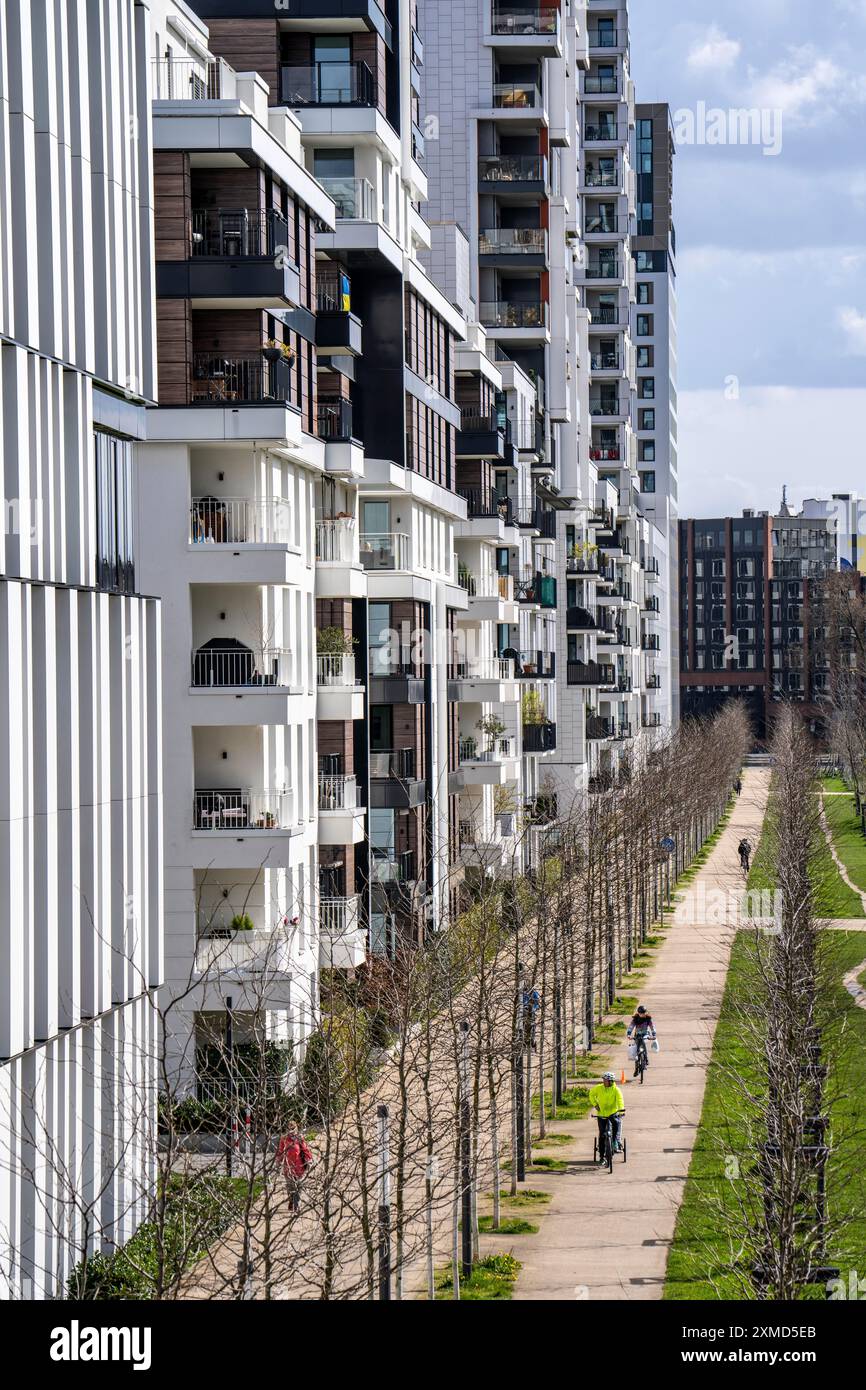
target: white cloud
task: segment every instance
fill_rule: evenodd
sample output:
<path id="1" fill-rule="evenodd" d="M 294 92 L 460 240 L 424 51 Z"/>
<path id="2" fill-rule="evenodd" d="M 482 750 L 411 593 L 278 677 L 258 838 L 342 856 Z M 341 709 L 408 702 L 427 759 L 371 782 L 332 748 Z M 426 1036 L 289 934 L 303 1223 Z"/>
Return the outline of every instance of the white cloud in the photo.
<path id="1" fill-rule="evenodd" d="M 812 44 L 789 49 L 789 55 L 762 74 L 750 68 L 749 104 L 764 109 L 781 110 L 785 119 L 796 124 L 813 124 L 853 105 L 862 104 L 866 98 L 866 84 L 861 76 L 843 69 L 830 57 L 820 55 Z"/>
<path id="2" fill-rule="evenodd" d="M 739 56 L 742 46 L 740 42 L 725 35 L 715 24 L 706 33 L 702 41 L 695 43 L 690 50 L 687 59 L 688 67 L 697 70 L 705 70 L 709 69 L 724 70 L 731 67 Z"/>
<path id="3" fill-rule="evenodd" d="M 848 354 L 855 356 L 866 356 L 866 316 L 854 307 L 850 306 L 839 307 L 837 314 L 837 321 L 846 336 Z"/>
<path id="4" fill-rule="evenodd" d="M 737 401 L 726 399 L 723 390 L 682 391 L 679 396 L 679 508 L 682 518 L 738 514 L 744 507 L 771 510 L 779 504 L 782 486 L 788 484 L 790 501 L 798 507 L 805 496 L 827 495 L 830 491 L 862 490 L 861 468 L 850 439 L 858 437 L 866 404 L 865 389 L 743 388 Z"/>

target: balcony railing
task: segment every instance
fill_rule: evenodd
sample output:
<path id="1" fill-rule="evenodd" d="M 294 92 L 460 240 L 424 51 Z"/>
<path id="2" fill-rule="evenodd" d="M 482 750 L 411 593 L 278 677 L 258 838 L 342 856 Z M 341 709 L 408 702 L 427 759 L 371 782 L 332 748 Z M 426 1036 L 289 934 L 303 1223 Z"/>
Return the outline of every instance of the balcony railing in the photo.
<path id="1" fill-rule="evenodd" d="M 318 653 L 317 658 L 317 686 L 323 688 L 351 688 L 355 686 L 355 658 L 353 654 L 347 653 Z"/>
<path id="2" fill-rule="evenodd" d="M 602 445 L 594 444 L 590 447 L 590 457 L 593 461 L 614 462 L 621 460 L 621 449 L 619 443 Z"/>
<path id="3" fill-rule="evenodd" d="M 514 597 L 513 581 L 510 575 L 495 575 L 477 576 L 461 570 L 458 575 L 458 584 L 466 591 L 470 598 L 479 599 L 498 599 L 504 602 L 512 602 Z"/>
<path id="4" fill-rule="evenodd" d="M 494 100 L 494 107 L 505 109 L 530 109 L 541 108 L 541 90 L 537 83 L 529 82 L 501 82 L 494 84 L 493 92 Z"/>
<path id="5" fill-rule="evenodd" d="M 613 667 L 596 662 L 567 661 L 567 684 L 571 686 L 610 686 L 615 684 L 615 672 Z"/>
<path id="6" fill-rule="evenodd" d="M 482 301 L 480 305 L 480 317 L 482 325 L 489 328 L 524 329 L 544 329 L 547 325 L 547 304 L 543 302 L 524 303 L 505 301 Z"/>
<path id="7" fill-rule="evenodd" d="M 544 254 L 547 246 L 546 232 L 544 228 L 492 228 L 481 231 L 479 235 L 479 251 L 480 255 L 503 254 Z"/>
<path id="8" fill-rule="evenodd" d="M 239 789 L 197 789 L 194 794 L 192 829 L 213 831 L 224 830 L 254 830 L 267 831 L 292 828 L 294 800 L 291 790 L 278 791 Z"/>
<path id="9" fill-rule="evenodd" d="M 554 35 L 558 32 L 559 22 L 559 15 L 557 6 L 530 3 L 524 4 L 505 3 L 501 5 L 494 3 L 492 19 L 492 31 L 495 35 L 510 36 Z"/>
<path id="10" fill-rule="evenodd" d="M 598 625 L 598 610 L 591 610 L 581 605 L 570 605 L 566 611 L 566 628 L 572 630 L 580 630 L 595 631 Z"/>
<path id="11" fill-rule="evenodd" d="M 620 263 L 615 261 L 600 261 L 598 262 L 589 262 L 585 271 L 585 279 L 590 280 L 619 280 L 621 276 Z"/>
<path id="12" fill-rule="evenodd" d="M 288 225 L 285 218 L 273 210 L 221 209 L 208 208 L 192 210 L 192 254 L 197 257 L 255 258 L 276 256 L 278 247 L 289 247 Z"/>
<path id="13" fill-rule="evenodd" d="M 528 680 L 551 679 L 555 677 L 555 653 L 537 650 L 519 652 L 519 659 L 515 664 L 515 673 L 519 678 Z"/>
<path id="14" fill-rule="evenodd" d="M 325 191 L 335 203 L 337 219 L 344 220 L 376 221 L 375 193 L 372 183 L 364 178 L 326 176 L 318 180 Z"/>
<path id="15" fill-rule="evenodd" d="M 619 187 L 620 177 L 617 170 L 601 170 L 586 168 L 584 172 L 584 183 L 586 187 Z"/>
<path id="16" fill-rule="evenodd" d="M 460 431 L 467 434 L 476 433 L 501 432 L 505 434 L 509 433 L 509 423 L 507 419 L 503 419 L 497 411 L 481 412 L 477 406 L 462 406 L 461 411 L 461 418 Z"/>
<path id="17" fill-rule="evenodd" d="M 416 776 L 416 751 L 414 746 L 395 750 L 378 750 L 370 752 L 370 776 L 378 780 L 392 777 L 402 780 L 414 780 Z"/>
<path id="18" fill-rule="evenodd" d="M 360 560 L 363 567 L 368 570 L 407 570 L 409 566 L 409 536 L 402 533 L 362 533 L 360 540 Z"/>
<path id="19" fill-rule="evenodd" d="M 644 714 L 642 722 L 644 728 L 656 728 L 661 727 L 661 713 L 650 713 L 648 714 Z"/>
<path id="20" fill-rule="evenodd" d="M 347 273 L 341 270 L 323 268 L 326 263 L 318 263 L 316 270 L 316 304 L 317 312 L 328 313 L 350 312 L 351 308 L 351 280 Z"/>
<path id="21" fill-rule="evenodd" d="M 321 934 L 333 940 L 346 936 L 358 930 L 360 925 L 359 912 L 359 900 L 356 894 L 348 897 L 319 897 L 319 925 Z"/>
<path id="22" fill-rule="evenodd" d="M 191 498 L 189 539 L 191 543 L 238 545 L 243 544 L 288 544 L 291 540 L 291 515 L 289 502 L 285 499 L 255 499 L 236 497 L 203 496 Z"/>
<path id="23" fill-rule="evenodd" d="M 589 122 L 584 127 L 584 140 L 588 142 L 596 142 L 601 143 L 617 141 L 625 132 L 625 127 L 620 128 L 617 122 Z"/>
<path id="24" fill-rule="evenodd" d="M 545 155 L 494 155 L 479 157 L 479 181 L 511 183 L 518 182 L 547 183 L 548 163 Z"/>
<path id="25" fill-rule="evenodd" d="M 317 408 L 317 432 L 319 438 L 334 440 L 349 440 L 353 438 L 353 415 L 352 402 L 345 399 L 337 401 L 319 401 Z"/>
<path id="26" fill-rule="evenodd" d="M 477 739 L 473 737 L 459 739 L 459 762 L 473 762 L 489 764 L 496 764 L 512 760 L 517 757 L 517 742 L 513 736 L 503 736 L 493 739 Z"/>
<path id="27" fill-rule="evenodd" d="M 330 61 L 301 65 L 282 65 L 280 73 L 280 103 L 292 107 L 317 106 L 375 106 L 377 101 L 377 84 L 373 72 L 365 62 Z"/>
<path id="28" fill-rule="evenodd" d="M 396 855 L 392 855 L 374 846 L 371 849 L 371 877 L 375 883 L 386 884 L 412 883 L 417 877 L 415 853 L 411 849 Z"/>
<path id="29" fill-rule="evenodd" d="M 552 723 L 523 724 L 523 753 L 542 753 L 552 751 L 556 748 L 556 725 Z"/>
<path id="30" fill-rule="evenodd" d="M 618 79 L 616 74 L 609 75 L 605 74 L 587 73 L 584 79 L 584 91 L 588 94 L 615 94 L 618 90 Z"/>
<path id="31" fill-rule="evenodd" d="M 619 370 L 621 360 L 618 353 L 614 352 L 604 352 L 591 354 L 590 361 L 591 371 L 611 370 Z"/>
<path id="32" fill-rule="evenodd" d="M 291 652 L 286 649 L 268 647 L 253 651 L 239 643 L 233 646 L 219 647 L 202 647 L 193 651 L 191 662 L 191 684 L 193 688 L 250 687 L 288 687 L 291 683 Z"/>
<path id="33" fill-rule="evenodd" d="M 594 416 L 614 416 L 627 413 L 626 407 L 616 397 L 594 398 L 590 397 L 590 414 Z"/>
<path id="34" fill-rule="evenodd" d="M 642 637 L 641 646 L 644 651 L 653 652 L 660 652 L 660 638 L 656 635 L 651 635 Z"/>
<path id="35" fill-rule="evenodd" d="M 587 213 L 585 221 L 585 234 L 612 234 L 618 232 L 620 219 L 617 214 L 609 214 Z"/>
<path id="36" fill-rule="evenodd" d="M 354 520 L 347 519 L 322 520 L 316 522 L 316 560 L 321 563 L 358 564 L 359 558 L 357 535 Z"/>
<path id="37" fill-rule="evenodd" d="M 633 729 L 631 723 L 627 721 L 621 721 L 617 727 L 616 737 L 620 740 L 629 739 L 633 737 Z"/>
<path id="38" fill-rule="evenodd" d="M 474 661 L 454 662 L 454 679 L 472 681 L 510 681 L 514 679 L 514 662 L 512 658 L 499 657 L 481 658 Z"/>
<path id="39" fill-rule="evenodd" d="M 458 495 L 466 502 L 468 519 L 498 518 L 508 525 L 513 524 L 514 519 L 511 498 L 500 496 L 492 490 L 458 487 Z"/>
<path id="40" fill-rule="evenodd" d="M 222 60 L 203 63 L 190 59 L 163 58 L 151 60 L 152 100 L 214 100 L 235 95 L 235 71 Z"/>
<path id="41" fill-rule="evenodd" d="M 230 402 L 236 404 L 290 403 L 291 398 L 291 365 L 289 360 L 282 358 L 274 362 L 266 361 L 261 354 L 226 358 L 215 353 L 194 353 L 193 358 L 192 403 Z"/>
<path id="42" fill-rule="evenodd" d="M 328 775 L 320 774 L 318 781 L 318 803 L 320 811 L 334 811 L 355 810 L 358 806 L 358 790 L 355 775 Z"/>
<path id="43" fill-rule="evenodd" d="M 618 31 L 610 29 L 590 29 L 588 35 L 589 46 L 592 48 L 616 48 L 618 41 Z"/>
<path id="44" fill-rule="evenodd" d="M 586 720 L 586 736 L 589 741 L 606 740 L 615 737 L 616 729 L 614 720 L 591 715 Z"/>

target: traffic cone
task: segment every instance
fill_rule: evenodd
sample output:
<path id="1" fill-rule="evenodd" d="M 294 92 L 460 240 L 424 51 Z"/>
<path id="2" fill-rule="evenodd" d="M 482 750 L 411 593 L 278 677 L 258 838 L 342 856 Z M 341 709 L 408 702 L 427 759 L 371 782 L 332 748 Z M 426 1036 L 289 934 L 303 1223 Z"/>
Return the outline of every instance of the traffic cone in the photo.
<path id="1" fill-rule="evenodd" d="M 624 1069 L 621 1069 L 620 1085 L 621 1084 L 625 1084 L 625 1074 Z"/>

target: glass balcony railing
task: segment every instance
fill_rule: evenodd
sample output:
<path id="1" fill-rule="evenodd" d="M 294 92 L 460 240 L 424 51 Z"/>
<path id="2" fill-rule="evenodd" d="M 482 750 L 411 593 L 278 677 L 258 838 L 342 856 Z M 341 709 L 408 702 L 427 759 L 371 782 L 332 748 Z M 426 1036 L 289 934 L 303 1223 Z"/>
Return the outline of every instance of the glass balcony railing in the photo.
<path id="1" fill-rule="evenodd" d="M 369 770 L 371 778 L 380 779 L 395 778 L 399 780 L 414 780 L 416 776 L 417 757 L 414 746 L 393 750 L 375 750 L 370 752 Z"/>
<path id="2" fill-rule="evenodd" d="M 482 301 L 480 305 L 480 316 L 482 325 L 489 328 L 498 328 L 522 330 L 527 329 L 545 329 L 547 325 L 547 304 L 542 302 Z"/>
<path id="3" fill-rule="evenodd" d="M 548 161 L 544 155 L 493 155 L 479 157 L 479 182 L 519 183 L 524 182 L 547 183 Z"/>
<path id="4" fill-rule="evenodd" d="M 353 688 L 355 684 L 355 656 L 350 653 L 317 653 L 317 685 L 321 688 Z"/>
<path id="5" fill-rule="evenodd" d="M 559 29 L 559 14 L 557 5 L 529 4 L 510 3 L 494 4 L 492 19 L 492 32 L 498 36 L 520 36 L 527 37 L 549 35 L 555 35 Z"/>
<path id="6" fill-rule="evenodd" d="M 458 750 L 460 762 L 495 764 L 506 762 L 517 757 L 517 742 L 514 736 L 503 736 L 490 739 L 472 737 L 460 738 Z"/>
<path id="7" fill-rule="evenodd" d="M 280 92 L 281 104 L 293 107 L 316 106 L 375 106 L 377 101 L 377 83 L 371 68 L 363 61 L 348 62 L 334 61 L 299 65 L 282 65 L 280 73 Z"/>
<path id="8" fill-rule="evenodd" d="M 408 535 L 400 533 L 362 533 L 360 540 L 360 560 L 363 567 L 368 570 L 408 570 L 410 547 Z"/>
<path id="9" fill-rule="evenodd" d="M 584 76 L 584 91 L 588 94 L 616 94 L 618 90 L 618 79 L 616 74 L 602 74 L 589 72 Z"/>
<path id="10" fill-rule="evenodd" d="M 376 209 L 374 188 L 371 182 L 363 178 L 326 176 L 318 180 L 324 190 L 335 201 L 337 220 L 351 220 L 376 221 Z"/>
<path id="11" fill-rule="evenodd" d="M 527 254 L 544 254 L 547 246 L 547 234 L 544 228 L 495 228 L 482 231 L 479 236 L 479 253 L 483 255 L 500 254 L 518 255 Z"/>
<path id="12" fill-rule="evenodd" d="M 316 560 L 321 563 L 344 564 L 359 564 L 359 555 L 357 533 L 354 520 L 350 518 L 316 521 Z"/>
<path id="13" fill-rule="evenodd" d="M 541 90 L 536 82 L 502 82 L 494 83 L 493 91 L 494 101 L 494 107 L 501 109 L 540 109 L 542 105 Z"/>
<path id="14" fill-rule="evenodd" d="M 585 220 L 585 233 L 595 235 L 613 234 L 618 232 L 620 220 L 617 214 L 587 213 Z"/>

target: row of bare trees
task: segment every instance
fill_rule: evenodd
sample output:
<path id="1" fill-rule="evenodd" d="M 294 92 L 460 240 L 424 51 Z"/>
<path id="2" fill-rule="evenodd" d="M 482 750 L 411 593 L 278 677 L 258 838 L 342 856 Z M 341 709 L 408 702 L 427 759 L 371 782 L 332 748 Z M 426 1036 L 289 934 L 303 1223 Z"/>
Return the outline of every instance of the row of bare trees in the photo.
<path id="1" fill-rule="evenodd" d="M 271 1015 L 281 965 L 265 955 L 242 981 L 217 949 L 170 1004 L 152 1001 L 158 1024 L 153 1073 L 159 1093 L 158 1123 L 152 1123 L 152 1096 L 129 1096 L 149 1157 L 149 1220 L 120 1252 L 105 1251 L 98 1192 L 80 1190 L 72 1173 L 52 1172 L 48 1203 L 58 1231 L 78 1233 L 69 1293 L 80 1297 L 369 1299 L 435 1295 L 436 1270 L 449 1263 L 454 1297 L 479 1254 L 478 1205 L 483 1193 L 492 1193 L 494 1229 L 499 1225 L 501 1191 L 516 1192 L 531 1156 L 533 1135 L 542 1135 L 661 911 L 673 880 L 719 823 L 749 743 L 744 713 L 732 703 L 714 721 L 684 725 L 670 741 L 647 745 L 615 788 L 558 802 L 544 826 L 529 818 L 521 833 L 539 845 L 527 874 L 517 854 L 511 870 L 462 883 L 463 909 L 445 931 L 354 971 L 322 970 L 317 1026 L 301 1055 L 286 1056 L 284 1040 L 273 1037 Z M 210 1073 L 224 1083 L 215 1096 L 190 1094 L 190 1068 L 178 1064 L 175 1016 L 210 999 L 230 998 L 244 1020 L 243 1042 L 224 1009 L 209 1041 Z M 314 1161 L 300 1184 L 285 1172 L 285 1140 L 296 1132 L 306 1133 Z M 119 1154 L 133 1203 L 141 1198 L 138 1155 Z M 27 1179 L 42 1182 L 42 1166 Z"/>

